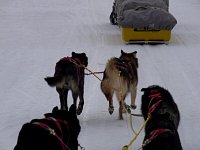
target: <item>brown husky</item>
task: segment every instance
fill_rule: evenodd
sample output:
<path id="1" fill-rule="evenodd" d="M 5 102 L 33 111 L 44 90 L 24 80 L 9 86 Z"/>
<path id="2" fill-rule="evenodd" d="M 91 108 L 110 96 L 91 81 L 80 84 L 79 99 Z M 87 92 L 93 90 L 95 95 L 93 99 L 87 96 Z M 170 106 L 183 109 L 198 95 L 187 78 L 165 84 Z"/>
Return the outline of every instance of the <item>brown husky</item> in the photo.
<path id="1" fill-rule="evenodd" d="M 101 83 L 101 89 L 109 103 L 109 107 L 108 109 L 110 114 L 112 114 L 114 110 L 113 101 L 113 95 L 115 91 L 119 104 L 119 120 L 123 119 L 122 113 L 124 110 L 124 101 L 129 91 L 131 94 L 131 107 L 135 109 L 136 108 L 135 101 L 137 89 L 138 77 L 137 72 L 138 64 L 138 60 L 136 56 L 137 51 L 131 53 L 127 53 L 122 50 L 121 51 L 121 56 L 118 58 L 114 57 L 109 60 L 108 61 L 104 72 L 103 79 Z"/>

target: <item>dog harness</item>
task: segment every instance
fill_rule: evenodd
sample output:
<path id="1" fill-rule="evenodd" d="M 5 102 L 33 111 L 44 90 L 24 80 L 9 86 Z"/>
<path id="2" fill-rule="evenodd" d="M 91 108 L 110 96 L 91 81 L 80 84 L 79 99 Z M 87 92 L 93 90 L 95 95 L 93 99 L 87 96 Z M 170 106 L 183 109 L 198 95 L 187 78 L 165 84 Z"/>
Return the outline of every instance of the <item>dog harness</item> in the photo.
<path id="1" fill-rule="evenodd" d="M 159 128 L 161 129 L 158 129 L 151 131 L 149 135 L 150 137 L 145 140 L 142 145 L 142 147 L 144 147 L 150 143 L 154 140 L 160 135 L 167 132 L 173 132 L 169 129 L 163 128 Z M 150 106 L 153 99 L 157 98 L 161 98 L 161 94 L 159 93 L 154 93 L 156 94 L 152 94 L 147 97 L 152 99 L 150 100 L 148 108 L 149 110 L 149 115 L 151 115 L 151 114 L 156 108 L 157 107 L 159 106 L 162 101 L 163 100 L 160 100 L 155 103 L 151 106 Z"/>
<path id="2" fill-rule="evenodd" d="M 120 76 L 122 72 L 123 73 L 128 74 L 130 73 L 135 75 L 136 77 L 137 78 L 138 78 L 137 75 L 138 77 L 137 73 L 137 69 L 136 68 L 138 67 L 134 66 L 136 67 L 131 66 L 136 64 L 131 63 L 131 61 L 121 60 L 123 59 L 117 58 L 116 59 L 117 63 L 116 61 L 115 65 L 118 70 L 120 70 Z M 130 79 L 132 80 L 133 79 L 132 75 Z"/>
<path id="3" fill-rule="evenodd" d="M 115 63 L 116 67 L 121 71 L 128 72 L 128 64 L 124 61 L 118 58 L 116 58 L 117 63 Z"/>
<path id="4" fill-rule="evenodd" d="M 135 135 L 133 139 L 131 140 L 129 144 L 124 146 L 122 149 L 123 150 L 129 150 L 129 149 L 132 144 L 136 139 L 137 137 L 140 133 L 147 123 L 152 117 L 151 113 L 154 111 L 155 111 L 156 107 L 163 101 L 161 100 L 160 100 L 152 105 L 153 106 L 150 106 L 153 99 L 157 98 L 161 98 L 161 97 L 160 93 L 154 93 L 156 94 L 152 94 L 147 97 L 151 99 L 148 106 L 149 111 L 148 112 L 148 116 L 144 123 L 140 129 Z M 167 129 L 159 129 L 152 131 L 150 134 L 150 138 L 146 139 L 143 143 L 141 148 L 139 148 L 139 150 L 141 149 L 148 144 L 158 136 L 163 133 L 166 132 L 170 131 L 171 133 L 171 130 Z"/>
<path id="5" fill-rule="evenodd" d="M 60 136 L 56 133 L 54 129 L 51 128 L 51 127 L 44 123 L 40 122 L 33 122 L 32 124 L 39 126 L 39 127 L 48 131 L 50 132 L 48 133 L 54 136 L 60 141 L 62 149 L 65 150 L 70 150 L 70 148 L 63 142 L 62 137 L 63 139 L 63 134 L 62 129 L 60 124 L 63 123 L 67 126 L 68 126 L 68 123 L 65 121 L 61 121 L 63 120 L 56 119 L 52 117 L 49 117 L 44 119 L 49 120 L 55 123 L 60 132 Z"/>
<path id="6" fill-rule="evenodd" d="M 142 147 L 144 147 L 150 143 L 154 140 L 160 135 L 167 132 L 173 132 L 169 129 L 163 128 L 159 128 L 161 129 L 158 129 L 151 131 L 149 135 L 150 137 L 145 140 L 142 145 Z"/>
<path id="7" fill-rule="evenodd" d="M 81 62 L 79 58 L 65 57 L 60 60 L 63 60 L 71 62 L 77 66 L 77 70 L 78 84 L 82 76 L 83 78 L 84 75 L 81 71 L 81 67 L 85 66 L 81 63 Z"/>
<path id="8" fill-rule="evenodd" d="M 157 106 L 159 106 L 162 100 L 160 100 L 155 103 L 151 106 L 150 107 L 152 100 L 153 102 L 153 99 L 157 98 L 161 98 L 161 97 L 160 93 L 154 93 L 156 94 L 152 94 L 148 96 L 150 99 L 151 97 L 151 99 L 148 106 L 149 112 L 148 113 L 150 114 L 155 110 Z"/>
<path id="9" fill-rule="evenodd" d="M 69 61 L 77 65 L 81 65 L 82 64 L 79 58 L 65 57 L 61 59 L 68 61 Z"/>
<path id="10" fill-rule="evenodd" d="M 147 97 L 154 99 L 152 98 L 161 98 L 161 97 L 160 93 L 154 93 L 156 94 L 152 94 Z"/>

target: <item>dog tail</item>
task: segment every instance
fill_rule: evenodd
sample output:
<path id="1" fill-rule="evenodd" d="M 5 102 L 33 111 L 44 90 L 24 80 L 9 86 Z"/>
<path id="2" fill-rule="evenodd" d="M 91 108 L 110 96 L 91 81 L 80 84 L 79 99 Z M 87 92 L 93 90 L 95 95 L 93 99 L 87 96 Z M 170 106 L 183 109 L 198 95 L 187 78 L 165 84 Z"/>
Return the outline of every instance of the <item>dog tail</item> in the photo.
<path id="1" fill-rule="evenodd" d="M 58 86 L 59 87 L 63 87 L 64 85 L 64 78 L 60 76 L 56 76 L 52 77 L 47 77 L 43 79 L 48 83 L 49 86 L 53 87 Z"/>

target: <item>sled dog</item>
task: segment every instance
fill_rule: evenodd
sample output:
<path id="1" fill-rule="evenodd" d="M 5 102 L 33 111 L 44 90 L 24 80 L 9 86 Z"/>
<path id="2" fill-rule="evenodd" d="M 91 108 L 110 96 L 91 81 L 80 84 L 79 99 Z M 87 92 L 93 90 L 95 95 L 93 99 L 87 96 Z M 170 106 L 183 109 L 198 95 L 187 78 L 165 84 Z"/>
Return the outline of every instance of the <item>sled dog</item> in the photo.
<path id="1" fill-rule="evenodd" d="M 112 114 L 114 110 L 113 101 L 113 96 L 114 92 L 115 92 L 117 99 L 119 103 L 119 117 L 118 117 L 120 120 L 124 118 L 123 117 L 122 113 L 124 110 L 124 102 L 126 97 L 129 92 L 131 93 L 131 104 L 132 108 L 136 108 L 135 101 L 137 89 L 138 77 L 137 69 L 138 67 L 138 60 L 136 56 L 137 52 L 137 51 L 129 53 L 127 53 L 122 50 L 121 51 L 121 56 L 118 58 L 114 57 L 108 60 L 108 61 L 105 68 L 103 78 L 101 82 L 101 89 L 109 103 L 109 107 L 108 110 L 110 114 Z"/>
<path id="2" fill-rule="evenodd" d="M 147 123 L 145 127 L 145 135 L 143 143 L 143 150 L 161 150 L 159 149 L 166 150 L 182 150 L 181 142 L 179 136 L 178 131 L 178 127 L 180 120 L 180 114 L 177 106 L 168 90 L 165 89 L 157 85 L 153 85 L 146 88 L 142 88 L 141 91 L 143 91 L 141 109 L 143 116 L 145 120 L 151 115 L 151 118 Z"/>
<path id="3" fill-rule="evenodd" d="M 78 136 L 80 132 L 81 129 L 79 121 L 77 118 L 76 111 L 76 107 L 73 103 L 72 105 L 69 110 L 70 111 L 64 110 L 58 110 L 58 106 L 53 108 L 52 113 L 49 113 L 45 114 L 45 118 L 39 119 L 34 119 L 30 122 L 24 124 L 21 129 L 19 133 L 17 143 L 14 149 L 15 150 L 69 150 L 67 149 L 74 150 L 78 150 Z"/>
<path id="4" fill-rule="evenodd" d="M 73 102 L 76 106 L 77 104 L 77 98 L 79 97 L 80 100 L 79 103 L 77 110 L 77 114 L 80 115 L 83 109 L 84 101 L 84 72 L 85 68 L 88 64 L 88 58 L 85 53 L 78 53 L 72 52 L 72 57 L 65 57 L 61 59 L 56 63 L 54 76 L 52 77 L 46 77 L 45 80 L 48 84 L 48 85 L 52 87 L 56 86 L 56 89 L 59 94 L 61 109 L 66 110 L 68 109 L 67 99 L 68 95 L 68 91 L 71 90 L 72 92 Z"/>

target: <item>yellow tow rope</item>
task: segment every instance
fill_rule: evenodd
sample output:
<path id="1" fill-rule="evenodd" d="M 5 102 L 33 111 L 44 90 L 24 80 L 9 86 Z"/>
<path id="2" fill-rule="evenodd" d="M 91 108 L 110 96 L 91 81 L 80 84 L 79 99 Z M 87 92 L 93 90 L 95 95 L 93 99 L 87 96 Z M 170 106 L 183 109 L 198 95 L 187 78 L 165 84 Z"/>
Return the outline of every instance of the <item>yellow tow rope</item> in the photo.
<path id="1" fill-rule="evenodd" d="M 80 65 L 83 67 L 93 75 L 100 81 L 102 81 L 96 74 L 89 69 L 83 65 Z"/>
<path id="2" fill-rule="evenodd" d="M 100 81 L 102 81 L 98 76 L 84 65 L 82 64 L 78 64 L 75 62 L 71 60 L 68 60 L 71 62 L 80 67 L 82 67 L 88 71 L 92 74 Z"/>
<path id="3" fill-rule="evenodd" d="M 130 141 L 128 145 L 123 146 L 122 150 L 129 150 L 129 149 L 134 141 L 136 140 L 138 136 L 141 132 L 145 126 L 147 122 L 151 119 L 151 115 L 149 113 L 148 117 L 140 129 L 135 135 L 131 141 Z"/>

